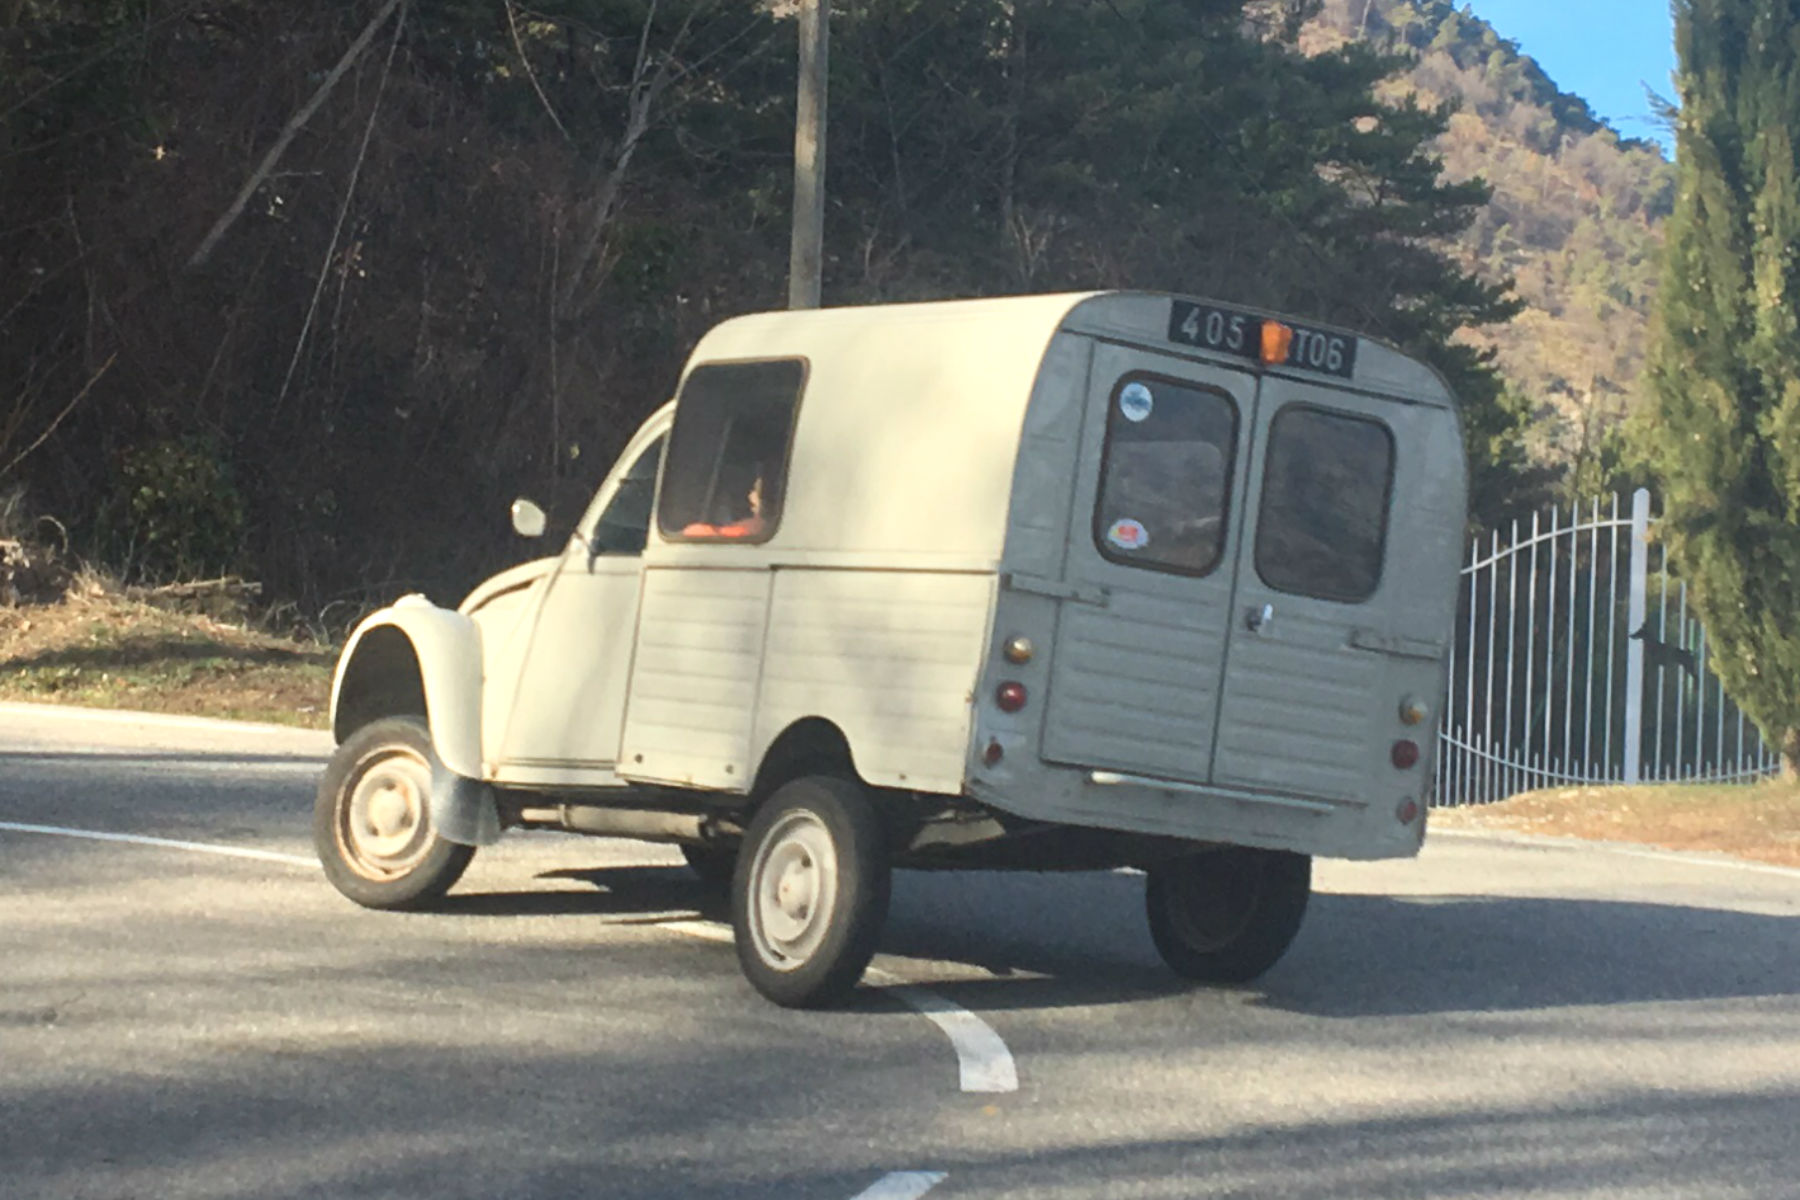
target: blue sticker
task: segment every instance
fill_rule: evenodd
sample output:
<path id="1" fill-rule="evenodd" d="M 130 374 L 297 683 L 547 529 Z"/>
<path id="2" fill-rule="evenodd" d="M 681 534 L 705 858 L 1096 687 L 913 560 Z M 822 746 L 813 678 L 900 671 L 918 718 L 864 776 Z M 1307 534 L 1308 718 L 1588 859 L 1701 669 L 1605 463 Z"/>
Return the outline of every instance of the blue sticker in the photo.
<path id="1" fill-rule="evenodd" d="M 1121 391 L 1118 402 L 1121 414 L 1129 421 L 1136 423 L 1146 420 L 1152 413 L 1154 405 L 1153 395 L 1149 387 L 1140 382 L 1134 382 L 1125 386 Z"/>

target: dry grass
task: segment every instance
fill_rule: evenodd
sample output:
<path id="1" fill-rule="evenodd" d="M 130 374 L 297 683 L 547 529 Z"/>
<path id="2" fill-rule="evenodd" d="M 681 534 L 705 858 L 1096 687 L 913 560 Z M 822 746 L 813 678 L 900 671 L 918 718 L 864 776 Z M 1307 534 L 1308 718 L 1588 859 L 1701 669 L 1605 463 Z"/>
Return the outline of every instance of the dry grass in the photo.
<path id="1" fill-rule="evenodd" d="M 1492 805 L 1433 812 L 1432 824 L 1442 828 L 1486 829 L 1636 843 L 1679 851 L 1714 852 L 1788 867 L 1800 867 L 1800 785 L 1768 782 L 1751 785 L 1682 785 L 1560 788 L 1526 793 Z"/>
<path id="2" fill-rule="evenodd" d="M 232 620 L 161 608 L 120 596 L 90 579 L 57 604 L 0 607 L 0 699 L 165 712 L 324 727 L 334 652 L 330 647 L 269 635 Z"/>

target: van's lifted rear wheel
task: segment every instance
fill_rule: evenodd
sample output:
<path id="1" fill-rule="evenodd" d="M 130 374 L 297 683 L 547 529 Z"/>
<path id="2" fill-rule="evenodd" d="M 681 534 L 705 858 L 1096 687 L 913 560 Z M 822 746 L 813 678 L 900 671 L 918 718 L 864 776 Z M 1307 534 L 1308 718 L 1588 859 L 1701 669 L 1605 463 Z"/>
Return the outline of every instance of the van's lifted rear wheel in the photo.
<path id="1" fill-rule="evenodd" d="M 842 998 L 853 989 L 873 955 L 888 906 L 890 869 L 881 822 L 861 787 L 847 780 L 811 775 L 782 785 L 763 805 L 750 825 L 738 857 L 732 890 L 733 921 L 739 961 L 746 977 L 766 998 L 786 1007 L 818 1007 Z"/>
<path id="2" fill-rule="evenodd" d="M 1222 847 L 1156 864 L 1147 871 L 1146 905 L 1152 937 L 1166 964 L 1183 977 L 1207 983 L 1240 983 L 1261 975 L 1281 957 L 1300 929 L 1310 890 L 1310 857 L 1301 854 L 1239 847 Z"/>
<path id="3" fill-rule="evenodd" d="M 440 899 L 463 874 L 475 849 L 446 841 L 436 834 L 428 811 L 434 753 L 426 726 L 414 717 L 377 720 L 357 731 L 336 750 L 321 781 L 314 809 L 313 838 L 327 877 L 345 896 L 366 907 L 381 909 L 418 908 Z"/>

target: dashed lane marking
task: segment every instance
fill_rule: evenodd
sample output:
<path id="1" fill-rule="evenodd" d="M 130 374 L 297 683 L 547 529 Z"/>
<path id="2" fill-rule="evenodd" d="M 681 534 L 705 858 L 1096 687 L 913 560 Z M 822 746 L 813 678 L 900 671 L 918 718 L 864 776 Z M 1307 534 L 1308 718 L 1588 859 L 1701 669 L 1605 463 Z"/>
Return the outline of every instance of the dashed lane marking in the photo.
<path id="1" fill-rule="evenodd" d="M 946 1173 L 930 1171 L 891 1172 L 857 1195 L 851 1200 L 916 1200 L 927 1193 L 946 1177 Z"/>

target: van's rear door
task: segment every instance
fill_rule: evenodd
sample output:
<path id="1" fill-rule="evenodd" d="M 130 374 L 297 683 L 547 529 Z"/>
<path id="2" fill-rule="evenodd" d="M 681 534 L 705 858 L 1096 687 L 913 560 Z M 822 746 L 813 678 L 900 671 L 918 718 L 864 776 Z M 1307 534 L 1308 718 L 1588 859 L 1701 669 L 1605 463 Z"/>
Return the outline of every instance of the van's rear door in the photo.
<path id="1" fill-rule="evenodd" d="M 1239 559 L 1212 776 L 1213 783 L 1326 800 L 1358 801 L 1377 795 L 1383 782 L 1404 783 L 1388 760 L 1390 745 L 1405 731 L 1397 724 L 1399 704 L 1408 694 L 1435 704 L 1446 652 L 1441 580 L 1455 577 L 1459 544 L 1461 456 L 1452 412 L 1268 374 L 1261 381 Z"/>
<path id="2" fill-rule="evenodd" d="M 1196 782 L 1208 779 L 1232 601 L 1241 473 L 1254 416 L 1256 378 L 1243 371 L 1101 342 L 1094 348 L 1070 536 L 1041 751 L 1048 761 Z"/>

